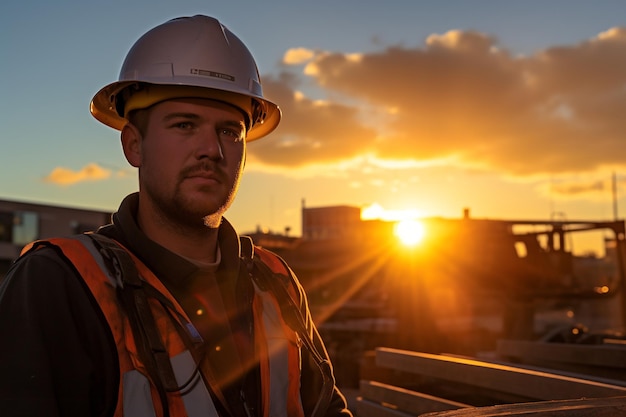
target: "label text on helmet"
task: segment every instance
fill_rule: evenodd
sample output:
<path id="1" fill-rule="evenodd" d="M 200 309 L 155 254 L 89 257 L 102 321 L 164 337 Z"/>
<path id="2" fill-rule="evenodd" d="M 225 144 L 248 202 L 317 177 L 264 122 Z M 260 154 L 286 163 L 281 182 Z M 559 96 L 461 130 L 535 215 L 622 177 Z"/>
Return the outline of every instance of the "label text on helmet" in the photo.
<path id="1" fill-rule="evenodd" d="M 191 74 L 205 76 L 218 78 L 223 79 L 234 82 L 235 81 L 235 77 L 228 74 L 221 73 L 217 72 L 214 71 L 191 68 L 190 71 Z"/>

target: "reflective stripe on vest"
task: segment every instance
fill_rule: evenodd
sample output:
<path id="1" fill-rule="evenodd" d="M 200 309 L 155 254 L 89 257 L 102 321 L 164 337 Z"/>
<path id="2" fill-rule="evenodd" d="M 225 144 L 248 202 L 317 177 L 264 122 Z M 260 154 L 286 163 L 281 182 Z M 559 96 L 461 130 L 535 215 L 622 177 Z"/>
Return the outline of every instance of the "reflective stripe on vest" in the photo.
<path id="1" fill-rule="evenodd" d="M 46 241 L 58 247 L 76 268 L 95 297 L 109 324 L 117 347 L 121 379 L 115 416 L 134 416 L 163 417 L 157 390 L 146 376 L 146 369 L 138 355 L 128 320 L 118 302 L 116 293 L 117 281 L 106 266 L 102 257 L 91 238 L 85 235 L 80 235 L 73 238 L 50 239 Z M 261 291 L 255 284 L 255 295 L 253 302 L 255 337 L 261 360 L 260 366 L 263 409 L 263 417 L 304 417 L 300 394 L 300 344 L 297 334 L 287 326 L 281 316 L 279 305 L 272 293 Z M 157 301 L 150 299 L 150 305 L 172 365 L 179 386 L 185 384 L 196 371 L 196 364 L 191 354 L 182 341 L 170 316 Z M 203 378 L 196 374 L 196 380 L 181 392 L 167 393 L 170 416 L 208 417 L 219 416 Z M 144 264 L 127 251 L 133 259 L 141 277 L 169 299 L 183 317 L 187 317 L 182 309 L 163 285 Z M 30 244 L 23 252 L 29 250 Z"/>

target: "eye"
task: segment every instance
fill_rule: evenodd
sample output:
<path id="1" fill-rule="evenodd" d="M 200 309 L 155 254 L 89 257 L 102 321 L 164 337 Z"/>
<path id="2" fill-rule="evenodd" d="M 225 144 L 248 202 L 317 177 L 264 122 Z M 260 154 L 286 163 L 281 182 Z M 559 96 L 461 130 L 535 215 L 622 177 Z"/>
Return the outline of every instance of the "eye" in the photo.
<path id="1" fill-rule="evenodd" d="M 193 128 L 194 126 L 192 122 L 186 121 L 182 121 L 174 124 L 174 128 L 175 127 L 182 130 L 188 130 Z"/>
<path id="2" fill-rule="evenodd" d="M 168 124 L 168 129 L 170 129 L 183 132 L 188 132 L 194 130 L 196 126 L 194 122 L 186 120 L 179 120 L 175 121 L 172 121 L 172 122 Z"/>
<path id="3" fill-rule="evenodd" d="M 219 134 L 221 138 L 232 140 L 230 141 L 238 142 L 243 141 L 244 137 L 244 131 L 243 129 L 231 128 L 223 128 L 219 130 Z"/>

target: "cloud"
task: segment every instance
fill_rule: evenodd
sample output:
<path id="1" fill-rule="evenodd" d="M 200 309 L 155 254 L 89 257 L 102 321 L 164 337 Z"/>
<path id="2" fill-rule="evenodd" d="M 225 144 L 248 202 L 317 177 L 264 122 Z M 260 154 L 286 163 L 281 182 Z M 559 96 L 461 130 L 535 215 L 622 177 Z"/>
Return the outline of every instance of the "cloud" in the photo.
<path id="1" fill-rule="evenodd" d="M 303 48 L 292 48 L 287 51 L 284 55 L 283 59 L 283 63 L 287 65 L 296 65 L 301 64 L 308 61 L 313 58 L 315 52 L 309 49 Z"/>
<path id="2" fill-rule="evenodd" d="M 111 177 L 111 170 L 102 167 L 95 163 L 91 163 L 86 165 L 78 171 L 73 171 L 70 169 L 62 167 L 55 167 L 43 180 L 46 182 L 58 185 L 65 186 L 73 185 L 80 182 L 91 181 L 98 181 L 107 179 Z"/>
<path id="3" fill-rule="evenodd" d="M 606 190 L 606 186 L 605 182 L 599 181 L 592 181 L 590 182 L 581 182 L 567 183 L 555 184 L 550 187 L 551 191 L 555 194 L 560 195 L 567 196 L 583 194 L 587 194 L 591 192 L 602 192 Z"/>
<path id="4" fill-rule="evenodd" d="M 292 169 L 313 164 L 333 164 L 367 155 L 383 160 L 426 162 L 436 160 L 454 161 L 458 165 L 479 167 L 520 177 L 542 174 L 556 175 L 574 172 L 590 172 L 609 167 L 623 166 L 625 161 L 626 107 L 626 28 L 612 28 L 580 44 L 550 47 L 528 56 L 514 56 L 493 37 L 476 31 L 452 31 L 427 37 L 419 47 L 389 46 L 379 51 L 354 54 L 326 51 L 292 50 L 288 61 L 294 63 L 306 62 L 305 68 L 287 67 L 282 74 L 263 78 L 265 94 L 277 102 L 283 111 L 283 121 L 269 139 L 252 143 L 249 148 L 250 157 L 268 165 Z"/>
<path id="5" fill-rule="evenodd" d="M 297 90 L 296 78 L 284 72 L 280 77 L 263 79 L 264 89 L 271 91 L 271 98 L 280 105 L 283 113 L 283 119 L 271 139 L 251 143 L 248 149 L 251 157 L 261 160 L 264 164 L 292 167 L 322 163 L 337 163 L 364 153 L 374 145 L 377 135 L 376 130 L 362 123 L 358 107 L 344 104 L 334 101 L 322 101 L 308 98 Z"/>

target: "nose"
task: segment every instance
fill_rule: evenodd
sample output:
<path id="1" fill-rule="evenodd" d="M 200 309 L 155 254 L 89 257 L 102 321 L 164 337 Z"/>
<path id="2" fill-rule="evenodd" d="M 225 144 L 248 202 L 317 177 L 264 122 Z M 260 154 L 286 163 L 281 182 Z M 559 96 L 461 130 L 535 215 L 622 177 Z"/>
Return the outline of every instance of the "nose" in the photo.
<path id="1" fill-rule="evenodd" d="M 215 130 L 209 129 L 198 136 L 198 142 L 196 150 L 196 155 L 197 159 L 201 159 L 206 158 L 217 161 L 224 158 L 222 147 L 221 139 Z"/>

